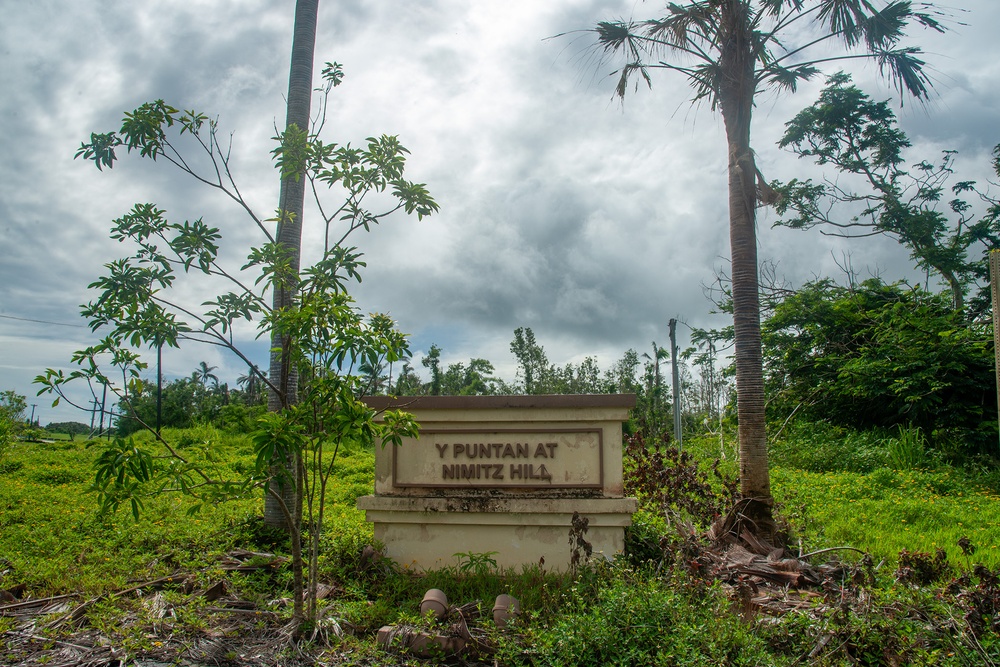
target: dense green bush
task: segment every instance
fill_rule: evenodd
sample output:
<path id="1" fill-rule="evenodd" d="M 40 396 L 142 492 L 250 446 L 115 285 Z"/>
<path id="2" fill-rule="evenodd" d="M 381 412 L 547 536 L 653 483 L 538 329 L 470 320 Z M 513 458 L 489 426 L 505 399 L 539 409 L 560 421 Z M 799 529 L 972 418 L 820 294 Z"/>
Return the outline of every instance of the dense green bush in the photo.
<path id="1" fill-rule="evenodd" d="M 157 426 L 182 429 L 193 426 L 200 411 L 199 395 L 202 389 L 200 384 L 189 379 L 180 379 L 164 384 L 162 391 L 158 398 L 156 385 L 152 383 L 142 383 L 140 391 L 131 393 L 128 403 L 123 405 L 124 413 L 118 418 L 117 429 L 120 435 L 129 435 L 143 430 L 143 423 L 153 428 Z M 158 420 L 158 399 L 159 397 L 159 423 Z"/>
<path id="2" fill-rule="evenodd" d="M 808 422 L 826 422 L 860 430 L 876 428 L 920 427 L 931 447 L 961 457 L 996 451 L 997 422 L 992 334 L 989 325 L 969 321 L 962 312 L 953 309 L 946 298 L 902 284 L 889 285 L 873 279 L 851 286 L 839 286 L 828 280 L 815 281 L 778 301 L 762 325 L 762 334 L 770 419 L 779 423 L 791 415 Z"/>
<path id="3" fill-rule="evenodd" d="M 668 529 L 662 516 L 641 508 L 633 515 L 631 525 L 625 528 L 625 555 L 632 564 L 638 566 L 648 562 L 658 563 L 662 559 L 664 554 L 660 543 Z"/>
<path id="4" fill-rule="evenodd" d="M 65 434 L 69 435 L 71 440 L 75 439 L 75 435 L 88 435 L 91 430 L 88 425 L 80 422 L 72 421 L 66 422 L 53 422 L 46 425 L 44 430 L 49 433 L 54 434 Z"/>
<path id="5" fill-rule="evenodd" d="M 618 564 L 606 566 L 596 573 L 598 580 L 595 586 L 575 586 L 561 597 L 558 616 L 548 625 L 526 622 L 518 639 L 502 645 L 500 660 L 503 664 L 532 665 L 626 666 L 639 665 L 761 665 L 770 663 L 765 642 L 738 615 L 721 589 L 690 579 L 685 575 L 661 576 L 652 569 L 633 569 Z"/>
<path id="6" fill-rule="evenodd" d="M 228 433 L 238 434 L 251 432 L 256 419 L 266 411 L 263 392 L 254 397 L 240 390 L 229 390 L 226 384 L 209 385 L 194 377 L 173 380 L 163 386 L 160 410 L 160 424 L 162 428 L 186 429 L 201 424 L 210 424 Z M 143 382 L 138 391 L 130 394 L 128 403 L 122 404 L 123 413 L 117 418 L 118 435 L 129 435 L 143 430 L 143 423 L 154 429 L 157 423 L 157 388 L 155 383 Z"/>
<path id="7" fill-rule="evenodd" d="M 2 462 L 8 449 L 13 441 L 13 430 L 12 425 L 8 419 L 0 415 L 0 462 Z"/>

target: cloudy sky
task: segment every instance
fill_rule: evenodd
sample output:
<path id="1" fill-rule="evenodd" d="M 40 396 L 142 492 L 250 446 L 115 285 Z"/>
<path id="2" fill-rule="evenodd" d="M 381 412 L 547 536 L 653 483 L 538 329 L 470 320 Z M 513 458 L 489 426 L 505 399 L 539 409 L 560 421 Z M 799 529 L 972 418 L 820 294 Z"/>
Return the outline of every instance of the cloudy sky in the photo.
<path id="1" fill-rule="evenodd" d="M 445 364 L 485 356 L 510 381 L 515 375 L 509 344 L 515 327 L 531 327 L 554 364 L 576 363 L 590 355 L 606 368 L 627 349 L 666 343 L 670 317 L 692 326 L 722 326 L 702 288 L 727 269 L 726 154 L 721 119 L 706 107 L 691 107 L 686 82 L 665 72 L 654 73 L 654 85 L 621 103 L 612 98 L 615 64 L 598 58 L 585 31 L 599 19 L 656 17 L 663 3 L 607 0 L 343 0 L 321 3 L 316 60 L 342 62 L 347 78 L 333 93 L 324 138 L 357 144 L 373 134 L 396 134 L 409 150 L 408 177 L 427 184 L 442 211 L 420 222 L 400 216 L 353 240 L 364 251 L 369 265 L 355 294 L 364 310 L 389 312 L 410 335 L 416 364 L 432 343 L 441 346 Z M 283 124 L 293 5 L 292 0 L 1 1 L 0 53 L 0 387 L 30 395 L 42 423 L 86 417 L 36 398 L 30 379 L 48 367 L 69 369 L 71 352 L 96 340 L 77 313 L 103 264 L 123 254 L 122 246 L 108 238 L 109 223 L 137 202 L 155 202 L 177 221 L 201 217 L 222 229 L 238 261 L 247 246 L 259 241 L 249 220 L 230 202 L 165 165 L 125 159 L 109 173 L 73 157 L 90 132 L 115 129 L 125 111 L 159 97 L 177 108 L 195 108 L 218 118 L 223 135 L 233 134 L 233 167 L 240 186 L 259 216 L 269 217 L 277 202 L 277 177 L 268 157 L 275 126 Z M 1000 60 L 996 43 L 1000 4 L 992 0 L 948 0 L 955 17 L 944 36 L 915 28 L 907 43 L 925 48 L 937 91 L 928 105 L 895 106 L 918 159 L 936 159 L 942 149 L 958 149 L 960 176 L 985 181 L 990 149 L 1000 141 Z M 822 275 L 838 276 L 846 253 L 857 273 L 879 272 L 888 279 L 912 276 L 906 253 L 890 242 L 864 241 L 845 246 L 817 234 L 770 228 L 775 215 L 764 211 L 760 223 L 760 252 L 791 285 Z M 820 175 L 775 146 L 784 122 L 814 101 L 823 82 L 818 80 L 792 96 L 763 95 L 755 111 L 754 142 L 762 172 L 770 179 Z M 243 369 L 213 349 L 186 347 L 165 356 L 167 376 L 189 375 L 203 359 L 230 383 Z M 877 100 L 896 96 L 871 66 L 854 65 L 855 81 Z M 321 239 L 315 227 L 305 237 L 307 258 Z M 264 366 L 265 347 L 247 343 Z"/>

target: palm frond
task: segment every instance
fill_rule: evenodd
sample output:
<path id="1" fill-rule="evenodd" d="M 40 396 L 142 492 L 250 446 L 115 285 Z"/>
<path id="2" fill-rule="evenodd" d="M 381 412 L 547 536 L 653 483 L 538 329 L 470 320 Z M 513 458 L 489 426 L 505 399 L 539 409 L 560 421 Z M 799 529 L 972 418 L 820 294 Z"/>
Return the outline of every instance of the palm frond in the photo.
<path id="1" fill-rule="evenodd" d="M 703 63 L 689 71 L 685 72 L 695 93 L 692 99 L 692 105 L 708 98 L 713 111 L 717 110 L 719 102 L 718 95 L 720 82 L 723 75 L 723 67 L 718 61 Z"/>
<path id="2" fill-rule="evenodd" d="M 918 48 L 901 48 L 899 43 L 909 25 L 917 24 L 943 33 L 949 12 L 935 9 L 932 3 L 913 0 L 692 0 L 687 2 L 669 2 L 661 17 L 643 21 L 622 19 L 598 23 L 593 31 L 598 35 L 597 48 L 621 58 L 628 63 L 613 73 L 617 78 L 615 94 L 623 98 L 634 82 L 637 89 L 639 77 L 651 88 L 650 70 L 656 68 L 671 69 L 685 75 L 695 90 L 694 102 L 709 98 L 715 109 L 722 75 L 718 63 L 727 35 L 727 14 L 741 8 L 738 37 L 748 48 L 755 67 L 754 81 L 795 93 L 800 83 L 815 77 L 823 63 L 841 60 L 872 59 L 901 93 L 911 94 L 919 100 L 928 98 L 932 86 Z M 807 51 L 829 39 L 843 40 L 849 53 L 835 56 L 803 59 Z M 789 29 L 796 21 L 809 21 L 824 26 L 820 33 Z M 673 58 L 686 56 L 701 64 L 668 64 L 668 53 Z M 802 43 L 786 45 L 783 38 L 803 39 Z"/>
<path id="3" fill-rule="evenodd" d="M 769 81 L 778 88 L 786 90 L 790 92 L 796 92 L 799 82 L 808 81 L 820 73 L 818 68 L 810 64 L 805 64 L 787 68 L 783 67 L 768 67 L 761 78 L 762 81 Z"/>
<path id="4" fill-rule="evenodd" d="M 933 83 L 924 71 L 925 62 L 915 56 L 923 52 L 916 46 L 892 50 L 876 51 L 874 55 L 882 75 L 888 75 L 900 93 L 908 92 L 918 99 L 927 99 L 929 95 L 929 88 Z"/>
<path id="5" fill-rule="evenodd" d="M 776 17 L 792 13 L 801 12 L 805 5 L 804 0 L 760 0 L 760 13 Z"/>
<path id="6" fill-rule="evenodd" d="M 685 45 L 691 40 L 692 36 L 711 41 L 717 28 L 717 3 L 710 1 L 703 1 L 681 6 L 671 2 L 667 8 L 669 15 L 661 19 L 646 20 L 643 24 L 645 33 L 650 37 L 675 46 Z"/>
<path id="7" fill-rule="evenodd" d="M 874 50 L 895 44 L 902 36 L 907 24 L 913 17 L 909 1 L 893 3 L 887 6 L 881 11 L 864 18 L 859 24 L 859 30 L 869 50 Z"/>
<path id="8" fill-rule="evenodd" d="M 949 14 L 936 10 L 932 12 L 914 12 L 912 15 L 915 20 L 926 28 L 929 28 L 943 34 L 947 29 L 937 17 L 948 17 Z M 921 3 L 920 8 L 929 9 L 933 6 L 928 3 Z"/>
<path id="9" fill-rule="evenodd" d="M 641 75 L 648 87 L 651 88 L 652 82 L 646 66 L 638 62 L 634 62 L 626 65 L 616 73 L 619 74 L 619 80 L 616 86 L 615 95 L 620 98 L 624 99 L 628 90 L 629 79 L 631 75 L 637 72 Z M 636 89 L 638 88 L 638 81 L 635 85 Z"/>
<path id="10" fill-rule="evenodd" d="M 627 51 L 630 58 L 637 61 L 641 60 L 641 54 L 646 51 L 636 28 L 636 24 L 630 21 L 617 20 L 619 21 L 603 21 L 598 23 L 594 31 L 598 37 L 598 44 L 602 45 L 606 53 L 610 52 Z"/>
<path id="11" fill-rule="evenodd" d="M 878 12 L 868 0 L 822 0 L 818 20 L 827 23 L 832 33 L 842 35 L 849 46 L 853 47 L 858 45 L 864 35 L 861 27 L 869 18 L 868 12 L 874 14 Z"/>

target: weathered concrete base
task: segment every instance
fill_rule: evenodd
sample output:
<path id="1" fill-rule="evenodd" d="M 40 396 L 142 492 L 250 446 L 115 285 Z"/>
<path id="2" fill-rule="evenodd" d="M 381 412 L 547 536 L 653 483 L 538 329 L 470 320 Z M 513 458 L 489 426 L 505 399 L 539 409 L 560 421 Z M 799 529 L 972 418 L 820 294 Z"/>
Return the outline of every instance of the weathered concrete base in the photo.
<path id="1" fill-rule="evenodd" d="M 436 569 L 461 564 L 455 553 L 470 552 L 478 553 L 497 552 L 491 556 L 502 568 L 515 568 L 544 561 L 544 569 L 564 571 L 570 567 L 571 551 L 569 537 L 574 511 L 589 520 L 589 526 L 584 538 L 592 545 L 594 555 L 612 557 L 624 549 L 624 528 L 629 525 L 636 506 L 635 498 L 514 498 L 454 495 L 445 497 L 366 496 L 358 499 L 358 506 L 375 526 L 375 538 L 385 545 L 386 555 L 402 566 L 420 570 Z"/>
<path id="2" fill-rule="evenodd" d="M 413 414 L 420 427 L 420 438 L 405 438 L 399 447 L 377 448 L 374 494 L 357 500 L 390 558 L 402 566 L 425 571 L 462 564 L 456 553 L 490 554 L 500 567 L 520 569 L 543 561 L 546 570 L 567 570 L 571 562 L 570 532 L 575 511 L 590 522 L 584 539 L 591 544 L 595 555 L 613 556 L 624 549 L 624 530 L 636 508 L 636 499 L 623 497 L 622 426 L 637 398 L 633 395 L 564 395 L 560 396 L 472 396 L 372 397 L 365 400 L 373 410 L 401 409 Z"/>

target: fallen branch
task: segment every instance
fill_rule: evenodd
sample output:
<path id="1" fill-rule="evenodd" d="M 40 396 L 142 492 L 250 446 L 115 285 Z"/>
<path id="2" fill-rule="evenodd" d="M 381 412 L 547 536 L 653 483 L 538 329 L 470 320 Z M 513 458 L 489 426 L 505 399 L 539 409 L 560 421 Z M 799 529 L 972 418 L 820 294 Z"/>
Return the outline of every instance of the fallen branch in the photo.
<path id="1" fill-rule="evenodd" d="M 9 631 L 7 634 L 21 637 L 26 639 L 39 641 L 41 642 L 55 644 L 85 651 L 89 651 L 94 649 L 94 646 L 85 646 L 31 633 L 14 631 Z"/>
<path id="2" fill-rule="evenodd" d="M 34 607 L 45 607 L 57 601 L 80 597 L 76 593 L 68 594 L 19 602 L 0 606 L 0 616 L 13 616 L 26 615 L 33 612 L 17 613 L 8 613 L 18 610 Z M 37 613 L 44 613 L 44 609 L 43 610 Z"/>

